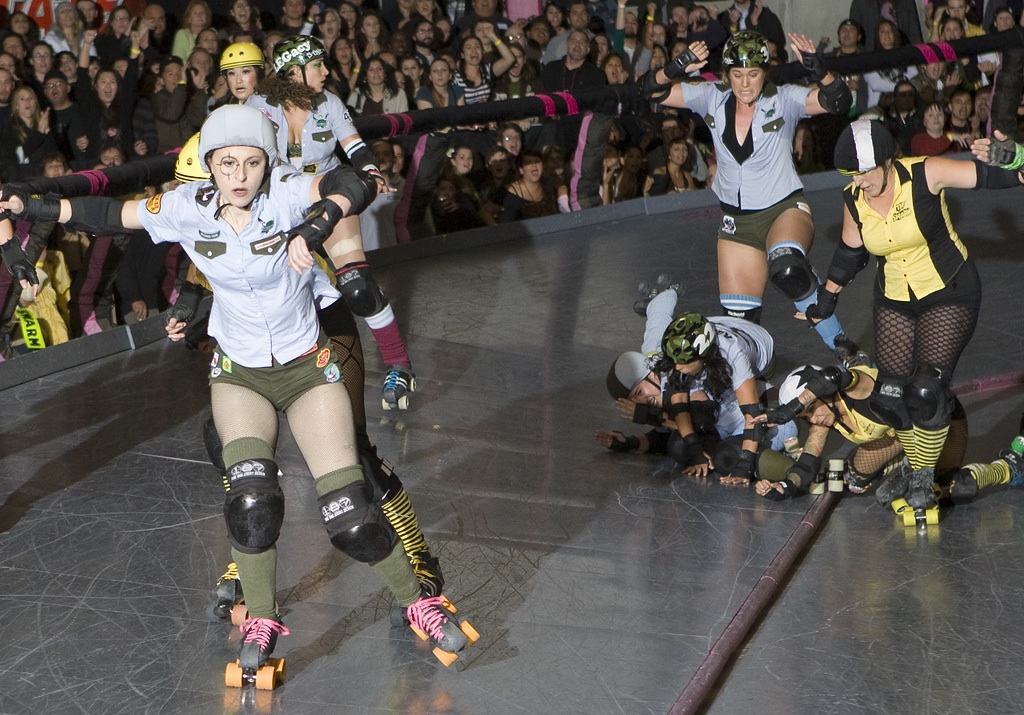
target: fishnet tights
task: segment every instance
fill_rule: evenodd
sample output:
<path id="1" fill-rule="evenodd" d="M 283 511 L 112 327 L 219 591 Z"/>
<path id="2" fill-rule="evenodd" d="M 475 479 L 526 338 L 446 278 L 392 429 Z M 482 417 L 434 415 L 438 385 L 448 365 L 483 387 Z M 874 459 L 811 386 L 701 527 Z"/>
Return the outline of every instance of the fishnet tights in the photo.
<path id="1" fill-rule="evenodd" d="M 883 306 L 876 306 L 874 312 L 876 357 L 880 377 L 910 377 L 918 365 L 925 364 L 941 369 L 951 375 L 965 346 L 973 334 L 977 318 L 977 309 L 972 306 L 956 305 L 941 305 L 930 309 L 917 318 L 895 311 Z"/>

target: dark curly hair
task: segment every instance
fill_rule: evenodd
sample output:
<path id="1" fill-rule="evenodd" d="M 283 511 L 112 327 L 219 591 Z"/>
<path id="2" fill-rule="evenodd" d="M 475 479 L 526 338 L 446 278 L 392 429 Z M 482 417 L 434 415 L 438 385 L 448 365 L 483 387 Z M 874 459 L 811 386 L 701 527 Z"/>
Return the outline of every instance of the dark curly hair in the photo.
<path id="1" fill-rule="evenodd" d="M 312 101 L 319 93 L 313 90 L 307 85 L 295 82 L 283 74 L 273 73 L 257 84 L 256 93 L 265 96 L 270 102 L 285 105 L 290 105 L 303 110 L 310 110 L 312 106 Z"/>
<path id="2" fill-rule="evenodd" d="M 701 358 L 703 362 L 703 367 L 700 373 L 695 376 L 686 375 L 676 370 L 674 362 L 665 355 L 660 355 L 654 364 L 653 370 L 660 375 L 667 375 L 669 386 L 677 390 L 689 390 L 696 377 L 703 377 L 705 390 L 713 401 L 720 402 L 726 392 L 732 389 L 732 368 L 715 346 Z"/>

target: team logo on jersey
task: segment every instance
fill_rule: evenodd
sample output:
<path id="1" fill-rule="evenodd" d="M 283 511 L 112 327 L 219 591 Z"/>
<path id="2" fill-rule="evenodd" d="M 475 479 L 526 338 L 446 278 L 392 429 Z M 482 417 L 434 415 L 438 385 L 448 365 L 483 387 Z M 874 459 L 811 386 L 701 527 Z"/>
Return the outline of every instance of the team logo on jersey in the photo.
<path id="1" fill-rule="evenodd" d="M 318 353 L 316 360 L 316 367 L 320 369 L 324 368 L 328 363 L 330 359 L 330 349 L 326 348 Z"/>
<path id="2" fill-rule="evenodd" d="M 158 214 L 160 210 L 161 206 L 161 200 L 162 194 L 157 194 L 147 200 L 145 205 L 147 210 L 152 214 Z"/>
<path id="3" fill-rule="evenodd" d="M 722 232 L 731 235 L 735 234 L 737 229 L 735 221 L 736 220 L 732 217 L 724 214 L 722 222 Z"/>
<path id="4" fill-rule="evenodd" d="M 341 377 L 337 363 L 333 363 L 323 370 L 327 383 L 335 383 L 339 381 Z"/>
<path id="5" fill-rule="evenodd" d="M 906 201 L 896 202 L 893 208 L 893 220 L 895 221 L 900 220 L 908 216 L 912 212 Z"/>
<path id="6" fill-rule="evenodd" d="M 215 240 L 219 238 L 221 234 L 219 230 L 215 232 L 205 232 L 200 229 L 199 234 L 201 238 L 209 240 Z"/>
<path id="7" fill-rule="evenodd" d="M 208 206 L 211 202 L 216 193 L 216 188 L 211 186 L 212 187 L 204 187 L 199 189 L 196 194 L 196 202 L 200 205 L 204 207 Z"/>
<path id="8" fill-rule="evenodd" d="M 770 108 L 765 112 L 765 117 L 766 119 L 770 119 L 775 113 L 775 108 Z"/>
<path id="9" fill-rule="evenodd" d="M 258 220 L 260 227 L 260 233 L 267 233 L 272 230 L 276 222 L 273 219 L 265 222 L 261 220 Z"/>
<path id="10" fill-rule="evenodd" d="M 317 129 L 324 129 L 327 125 L 327 120 L 323 117 L 318 116 L 315 118 L 315 122 Z"/>

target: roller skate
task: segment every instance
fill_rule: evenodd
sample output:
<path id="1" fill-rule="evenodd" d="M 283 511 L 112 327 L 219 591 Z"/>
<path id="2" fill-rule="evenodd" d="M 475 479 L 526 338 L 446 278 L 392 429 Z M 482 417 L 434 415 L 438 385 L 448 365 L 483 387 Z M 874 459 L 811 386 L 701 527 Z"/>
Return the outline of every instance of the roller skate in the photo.
<path id="1" fill-rule="evenodd" d="M 837 360 L 848 368 L 871 365 L 871 359 L 855 342 L 847 337 L 842 333 L 835 337 L 833 353 Z"/>
<path id="2" fill-rule="evenodd" d="M 879 484 L 875 491 L 876 498 L 882 506 L 888 506 L 897 499 L 905 497 L 909 490 L 910 480 L 912 471 L 908 459 L 904 456 Z"/>
<path id="3" fill-rule="evenodd" d="M 226 621 L 232 618 L 235 607 L 243 603 L 243 594 L 241 582 L 238 575 L 237 564 L 230 562 L 224 574 L 218 580 L 213 590 L 216 601 L 209 609 L 210 619 L 216 621 Z M 235 625 L 241 625 L 244 620 L 235 622 Z"/>
<path id="4" fill-rule="evenodd" d="M 1013 441 L 1010 448 L 1000 452 L 999 458 L 1004 460 L 1008 465 L 1010 472 L 1009 486 L 1024 486 L 1024 436 L 1017 436 Z"/>
<path id="5" fill-rule="evenodd" d="M 671 290 L 678 291 L 680 287 L 679 283 L 674 281 L 673 277 L 670 274 L 664 273 L 658 276 L 653 284 L 645 281 L 639 284 L 637 290 L 642 297 L 633 304 L 634 311 L 639 315 L 646 318 L 647 314 L 647 307 L 652 299 L 665 290 Z"/>
<path id="6" fill-rule="evenodd" d="M 261 690 L 272 690 L 283 680 L 285 669 L 285 660 L 269 657 L 273 651 L 279 636 L 289 635 L 289 630 L 276 618 L 253 618 L 246 621 L 240 628 L 243 634 L 237 662 L 227 664 L 225 671 L 225 684 L 230 687 L 241 687 L 245 685 L 252 685 Z"/>
<path id="7" fill-rule="evenodd" d="M 387 368 L 382 395 L 382 406 L 384 410 L 408 410 L 408 394 L 415 391 L 415 376 L 409 369 L 396 365 L 392 365 Z"/>
<path id="8" fill-rule="evenodd" d="M 969 465 L 958 470 L 951 480 L 949 486 L 949 495 L 952 502 L 956 505 L 960 505 L 969 503 L 975 499 L 979 492 L 979 485 L 976 476 Z"/>
<path id="9" fill-rule="evenodd" d="M 939 522 L 938 491 L 934 482 L 934 467 L 924 467 L 912 471 L 909 479 L 907 492 L 905 498 L 894 500 L 891 505 L 895 512 L 902 517 L 904 526 L 916 526 L 919 530 Z"/>
<path id="10" fill-rule="evenodd" d="M 479 639 L 479 632 L 467 621 L 460 621 L 454 615 L 457 609 L 444 595 L 433 597 L 422 597 L 405 609 L 405 615 L 410 627 L 422 641 L 429 641 L 434 645 L 433 653 L 436 658 L 447 667 L 454 663 L 465 648 Z"/>

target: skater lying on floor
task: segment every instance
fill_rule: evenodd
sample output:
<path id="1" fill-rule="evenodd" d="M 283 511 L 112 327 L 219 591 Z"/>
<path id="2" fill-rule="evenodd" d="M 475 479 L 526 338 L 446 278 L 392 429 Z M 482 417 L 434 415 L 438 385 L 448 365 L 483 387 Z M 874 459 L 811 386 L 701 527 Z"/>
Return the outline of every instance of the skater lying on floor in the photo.
<path id="1" fill-rule="evenodd" d="M 774 342 L 766 330 L 743 319 L 724 317 L 705 318 L 692 312 L 675 319 L 678 299 L 675 289 L 667 288 L 648 303 L 643 353 L 630 352 L 619 355 L 608 374 L 607 385 L 622 417 L 655 427 L 645 435 L 627 437 L 620 432 L 598 430 L 595 439 L 613 452 L 635 451 L 670 454 L 688 476 L 705 477 L 715 468 L 724 483 L 749 484 L 752 474 L 752 457 L 743 456 L 744 449 L 752 454 L 764 445 L 780 450 L 786 438 L 797 434 L 793 424 L 769 430 L 765 435 L 745 435 L 748 425 L 747 411 L 760 412 L 760 398 L 766 387 L 764 376 L 773 363 Z M 751 473 L 747 475 L 746 464 L 750 460 Z"/>
<path id="2" fill-rule="evenodd" d="M 877 481 L 876 497 L 883 506 L 905 496 L 909 488 L 911 468 L 895 430 L 889 426 L 872 410 L 869 399 L 877 381 L 877 369 L 866 365 L 819 367 L 807 364 L 790 373 L 779 387 L 780 407 L 770 409 L 759 419 L 768 423 L 787 421 L 799 416 L 810 424 L 807 439 L 796 462 L 784 454 L 762 453 L 758 466 L 761 479 L 754 485 L 757 493 L 775 501 L 805 493 L 820 471 L 822 450 L 831 429 L 855 445 L 848 458 L 844 478 L 850 491 L 858 494 L 866 491 Z M 1004 450 L 993 463 L 971 463 L 961 468 L 968 435 L 966 415 L 958 399 L 954 398 L 949 434 L 937 463 L 937 483 L 948 485 L 950 498 L 957 503 L 968 502 L 976 496 L 980 488 L 1002 484 L 1024 485 L 1024 457 L 1010 450 Z"/>

